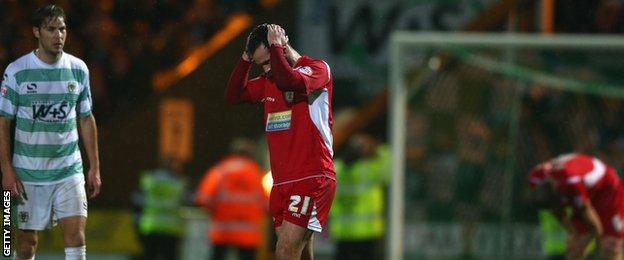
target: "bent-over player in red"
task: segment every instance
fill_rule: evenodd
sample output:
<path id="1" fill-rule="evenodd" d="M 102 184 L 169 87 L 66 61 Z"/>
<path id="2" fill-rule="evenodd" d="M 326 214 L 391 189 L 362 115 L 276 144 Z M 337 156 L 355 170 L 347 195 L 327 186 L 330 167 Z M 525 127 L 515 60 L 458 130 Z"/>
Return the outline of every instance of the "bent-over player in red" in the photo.
<path id="1" fill-rule="evenodd" d="M 262 102 L 264 106 L 264 126 L 268 142 L 272 175 L 274 182 L 270 196 L 270 209 L 278 237 L 275 254 L 277 259 L 312 259 L 312 248 L 313 232 L 321 232 L 326 225 L 328 215 L 334 196 L 336 185 L 333 162 L 332 111 L 332 77 L 328 64 L 321 60 L 299 55 L 288 43 L 288 38 L 281 26 L 262 24 L 255 28 L 248 37 L 246 48 L 230 77 L 226 91 L 226 100 L 231 103 L 250 102 Z M 252 62 L 262 66 L 264 73 L 255 79 L 247 80 Z"/>
<path id="2" fill-rule="evenodd" d="M 536 201 L 552 209 L 554 214 L 568 231 L 566 254 L 566 259 L 584 259 L 588 245 L 595 236 L 598 240 L 600 259 L 622 259 L 622 238 L 624 238 L 624 230 L 622 220 L 624 213 L 624 188 L 615 170 L 597 158 L 581 154 L 566 154 L 542 163 L 535 167 L 528 176 L 529 184 L 536 189 L 535 195 Z M 572 214 L 567 214 L 565 207 L 572 207 Z"/>

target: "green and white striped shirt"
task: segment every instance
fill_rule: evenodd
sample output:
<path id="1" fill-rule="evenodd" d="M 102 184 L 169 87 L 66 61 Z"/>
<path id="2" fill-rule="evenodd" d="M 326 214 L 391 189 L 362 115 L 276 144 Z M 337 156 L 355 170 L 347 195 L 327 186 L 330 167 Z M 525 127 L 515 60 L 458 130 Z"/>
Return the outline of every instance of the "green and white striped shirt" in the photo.
<path id="1" fill-rule="evenodd" d="M 0 90 L 0 115 L 16 121 L 13 165 L 19 178 L 25 183 L 46 184 L 56 183 L 75 174 L 83 174 L 83 169 L 80 151 L 78 143 L 77 118 L 91 115 L 92 106 L 89 82 L 89 72 L 85 62 L 67 53 L 63 53 L 61 59 L 54 64 L 48 64 L 42 61 L 32 52 L 7 65 Z"/>

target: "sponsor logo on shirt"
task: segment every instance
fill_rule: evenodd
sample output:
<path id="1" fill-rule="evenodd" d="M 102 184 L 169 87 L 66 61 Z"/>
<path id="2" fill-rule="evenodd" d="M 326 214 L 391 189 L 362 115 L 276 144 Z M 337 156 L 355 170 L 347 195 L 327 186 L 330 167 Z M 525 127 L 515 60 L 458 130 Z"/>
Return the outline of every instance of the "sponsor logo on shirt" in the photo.
<path id="1" fill-rule="evenodd" d="M 266 98 L 262 98 L 261 101 L 262 103 L 267 102 L 274 102 L 276 101 L 275 98 L 271 97 L 264 97 Z"/>
<path id="2" fill-rule="evenodd" d="M 265 130 L 268 132 L 279 131 L 286 130 L 290 128 L 292 113 L 291 109 L 287 111 L 285 111 L 273 113 L 269 113 L 267 117 L 266 128 Z"/>
<path id="3" fill-rule="evenodd" d="M 304 74 L 308 75 L 312 75 L 312 69 L 308 66 L 304 66 L 302 67 L 296 68 L 296 70 Z"/>
<path id="4" fill-rule="evenodd" d="M 37 93 L 37 88 L 38 88 L 37 84 L 33 83 L 31 83 L 26 86 L 27 92 L 28 93 Z"/>
<path id="5" fill-rule="evenodd" d="M 0 89 L 0 95 L 4 97 L 7 96 L 8 92 L 8 88 L 6 86 L 2 86 Z"/>
<path id="6" fill-rule="evenodd" d="M 36 120 L 46 122 L 50 122 L 54 123 L 66 121 L 68 114 L 69 116 L 70 108 L 69 102 L 63 101 L 58 103 L 54 103 L 49 101 L 36 101 L 32 103 L 33 113 L 33 120 Z"/>

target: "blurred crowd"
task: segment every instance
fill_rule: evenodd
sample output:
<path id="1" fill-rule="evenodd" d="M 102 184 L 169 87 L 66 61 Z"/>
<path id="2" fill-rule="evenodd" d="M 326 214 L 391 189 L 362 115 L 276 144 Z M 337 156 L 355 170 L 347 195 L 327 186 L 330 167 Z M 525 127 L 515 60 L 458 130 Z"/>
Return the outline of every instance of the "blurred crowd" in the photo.
<path id="1" fill-rule="evenodd" d="M 55 2 L 65 10 L 67 16 L 68 36 L 65 51 L 85 60 L 90 69 L 92 92 L 98 115 L 104 120 L 112 105 L 131 105 L 150 93 L 152 76 L 156 72 L 170 68 L 182 60 L 191 49 L 203 43 L 222 26 L 228 14 L 240 11 L 252 11 L 256 6 L 256 1 L 250 0 L 103 0 L 96 1 L 60 0 Z M 50 1 L 42 0 L 30 1 L 4 0 L 0 9 L 0 23 L 8 26 L 0 27 L 0 67 L 5 68 L 8 63 L 36 48 L 29 17 L 36 8 Z"/>
<path id="2" fill-rule="evenodd" d="M 554 1 L 554 8 L 555 12 L 553 16 L 554 32 L 561 33 L 619 33 L 624 32 L 624 2 L 620 0 L 603 0 L 587 1 L 565 0 Z M 520 31 L 531 32 L 540 31 L 540 6 L 542 1 L 534 0 L 522 0 L 517 2 L 516 10 L 518 15 L 517 28 Z"/>

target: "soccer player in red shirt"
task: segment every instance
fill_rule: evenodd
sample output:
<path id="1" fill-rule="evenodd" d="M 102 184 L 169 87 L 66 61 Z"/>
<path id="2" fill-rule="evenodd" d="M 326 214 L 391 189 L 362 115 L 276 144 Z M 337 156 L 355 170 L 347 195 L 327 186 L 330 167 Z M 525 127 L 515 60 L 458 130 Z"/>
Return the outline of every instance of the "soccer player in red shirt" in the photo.
<path id="1" fill-rule="evenodd" d="M 529 175 L 528 180 L 531 186 L 536 189 L 535 196 L 537 201 L 552 209 L 554 214 L 568 231 L 566 254 L 566 259 L 584 259 L 588 243 L 595 237 L 598 239 L 600 259 L 622 259 L 622 240 L 624 233 L 622 218 L 624 214 L 624 188 L 615 170 L 598 159 L 593 157 L 581 154 L 566 154 L 542 163 L 535 167 Z M 573 208 L 570 216 L 565 210 L 566 206 Z"/>
<path id="2" fill-rule="evenodd" d="M 287 36 L 280 26 L 272 24 L 262 24 L 255 28 L 248 37 L 246 49 L 243 53 L 230 77 L 226 91 L 226 100 L 231 103 L 250 102 L 262 102 L 264 106 L 264 122 L 268 143 L 272 175 L 274 182 L 270 196 L 270 209 L 277 235 L 276 259 L 312 259 L 313 232 L 321 232 L 326 224 L 336 187 L 335 174 L 333 163 L 332 112 L 332 78 L 329 66 L 324 61 L 300 55 L 289 45 Z M 248 81 L 248 75 L 252 62 L 262 67 L 264 74 Z"/>

